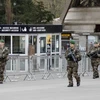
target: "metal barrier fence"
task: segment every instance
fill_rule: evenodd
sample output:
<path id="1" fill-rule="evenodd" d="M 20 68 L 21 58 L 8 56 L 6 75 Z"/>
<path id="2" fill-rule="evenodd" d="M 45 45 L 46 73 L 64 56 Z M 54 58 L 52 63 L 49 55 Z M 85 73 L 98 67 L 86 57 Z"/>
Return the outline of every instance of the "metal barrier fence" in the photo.
<path id="1" fill-rule="evenodd" d="M 10 81 L 18 81 L 19 79 L 22 80 L 33 80 L 40 79 L 57 78 L 62 78 L 66 76 L 67 74 L 67 62 L 65 58 L 64 54 L 61 55 L 56 55 L 46 56 L 48 55 L 40 56 L 34 56 L 36 55 L 29 57 L 31 56 L 23 56 L 23 57 L 18 55 L 14 56 L 15 55 L 11 56 L 10 57 L 10 58 L 8 62 L 7 63 L 5 73 L 5 81 L 9 80 Z M 83 76 L 86 74 L 88 75 L 92 70 L 91 64 L 90 63 L 90 59 L 88 59 L 85 55 L 87 54 L 83 53 L 82 54 L 82 59 L 79 63 L 79 74 Z M 11 62 L 13 67 L 12 66 L 12 71 L 8 72 L 7 69 L 9 69 L 9 62 Z M 21 71 L 21 69 L 25 67 L 25 65 L 27 70 L 24 72 Z M 23 61 L 25 61 L 24 65 L 23 62 Z"/>
<path id="2" fill-rule="evenodd" d="M 91 60 L 86 56 L 86 52 L 82 52 L 81 56 L 82 54 L 82 59 L 79 63 L 79 67 L 78 71 L 80 75 L 84 76 L 85 75 L 89 75 L 90 73 L 91 71 L 92 73 Z"/>

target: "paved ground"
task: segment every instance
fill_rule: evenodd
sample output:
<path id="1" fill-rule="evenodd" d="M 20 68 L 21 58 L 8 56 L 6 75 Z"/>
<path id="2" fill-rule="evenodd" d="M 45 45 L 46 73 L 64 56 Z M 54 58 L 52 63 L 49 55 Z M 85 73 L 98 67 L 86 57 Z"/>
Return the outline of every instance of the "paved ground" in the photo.
<path id="1" fill-rule="evenodd" d="M 67 82 L 68 82 L 66 78 L 64 79 L 59 79 L 43 80 L 32 81 L 16 82 L 7 82 L 1 85 L 0 86 L 0 100 L 96 100 L 94 99 L 99 100 L 100 98 L 100 79 L 93 80 L 91 77 L 85 77 L 83 78 L 82 76 L 82 80 L 81 85 L 80 87 L 76 87 L 76 83 L 75 83 L 73 89 L 72 87 L 70 88 L 67 87 Z M 75 80 L 73 81 L 75 82 Z"/>

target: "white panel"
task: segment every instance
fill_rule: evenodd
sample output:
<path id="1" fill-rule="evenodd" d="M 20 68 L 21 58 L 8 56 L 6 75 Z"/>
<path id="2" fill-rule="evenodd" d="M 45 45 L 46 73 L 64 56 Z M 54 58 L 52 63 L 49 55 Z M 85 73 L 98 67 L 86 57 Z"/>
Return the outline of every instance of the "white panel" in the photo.
<path id="1" fill-rule="evenodd" d="M 66 25 L 64 28 L 64 29 L 73 31 L 78 32 L 94 32 L 95 25 L 80 25 L 76 24 L 78 25 L 70 24 L 72 25 Z"/>

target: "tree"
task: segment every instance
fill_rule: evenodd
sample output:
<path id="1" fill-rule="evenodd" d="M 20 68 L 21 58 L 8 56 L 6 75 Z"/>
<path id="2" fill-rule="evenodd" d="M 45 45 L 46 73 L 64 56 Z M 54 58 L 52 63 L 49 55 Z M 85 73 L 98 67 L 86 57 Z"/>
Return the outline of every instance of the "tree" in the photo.
<path id="1" fill-rule="evenodd" d="M 0 0 L 0 24 L 5 24 L 6 23 L 5 12 L 5 7 L 4 0 Z"/>
<path id="2" fill-rule="evenodd" d="M 31 0 L 11 0 L 11 2 L 12 14 L 9 14 L 13 16 L 13 21 L 16 21 L 20 23 L 20 22 L 26 24 L 44 24 L 49 23 L 53 20 L 54 16 L 50 11 L 46 10 L 46 8 L 44 6 L 43 2 L 39 2 L 34 0 L 34 2 Z M 5 21 L 5 17 L 4 16 L 8 13 L 4 11 L 6 10 L 4 9 L 2 8 L 1 7 L 0 15 L 1 19 L 4 19 L 4 20 L 1 20 L 0 24 L 4 24 L 8 22 L 6 21 Z M 5 2 L 3 2 L 4 0 L 0 0 L 3 1 L 0 3 L 4 5 L 2 6 L 5 8 Z"/>
<path id="3" fill-rule="evenodd" d="M 6 19 L 7 24 L 12 24 L 12 13 L 11 4 L 11 0 L 5 0 L 5 9 L 6 15 L 5 13 Z"/>
<path id="4" fill-rule="evenodd" d="M 54 16 L 49 10 L 48 12 L 44 6 L 43 2 L 34 1 L 34 2 L 31 0 L 12 0 L 12 4 L 16 3 L 16 5 L 12 5 L 13 7 L 14 20 L 20 22 L 28 24 L 44 24 L 49 22 L 53 20 Z"/>

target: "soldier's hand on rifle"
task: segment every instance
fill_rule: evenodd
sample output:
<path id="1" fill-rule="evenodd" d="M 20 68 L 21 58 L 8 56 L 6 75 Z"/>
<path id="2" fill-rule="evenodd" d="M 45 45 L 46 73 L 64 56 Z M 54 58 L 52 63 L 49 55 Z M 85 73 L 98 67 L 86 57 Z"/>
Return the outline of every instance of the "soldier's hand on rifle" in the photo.
<path id="1" fill-rule="evenodd" d="M 67 56 L 67 58 L 71 58 L 71 54 L 70 52 Z"/>
<path id="2" fill-rule="evenodd" d="M 87 57 L 90 57 L 90 54 L 86 54 Z"/>

